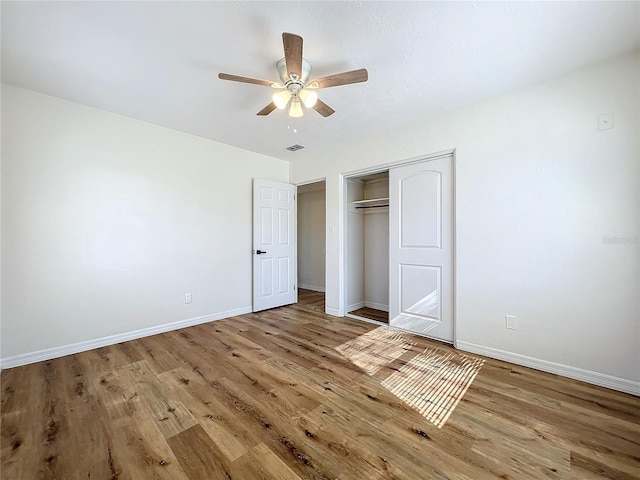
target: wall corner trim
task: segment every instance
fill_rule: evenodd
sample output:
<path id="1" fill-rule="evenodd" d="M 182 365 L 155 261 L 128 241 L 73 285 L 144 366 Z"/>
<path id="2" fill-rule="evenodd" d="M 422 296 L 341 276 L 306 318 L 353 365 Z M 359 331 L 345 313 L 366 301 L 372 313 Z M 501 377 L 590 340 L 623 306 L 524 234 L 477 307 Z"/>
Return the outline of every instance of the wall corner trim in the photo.
<path id="1" fill-rule="evenodd" d="M 123 342 L 167 332 L 231 317 L 252 312 L 252 306 L 239 308 L 178 321 L 114 335 L 107 336 L 63 346 L 59 346 L 0 359 L 0 369 L 11 368 L 56 358 Z"/>
<path id="2" fill-rule="evenodd" d="M 325 309 L 325 313 L 332 316 L 340 317 L 343 315 L 340 315 L 339 309 L 337 309 L 326 307 Z"/>
<path id="3" fill-rule="evenodd" d="M 511 363 L 562 376 L 633 395 L 640 396 L 640 382 L 633 381 L 618 377 L 548 361 L 515 353 L 468 342 L 457 340 L 455 344 L 457 349 L 471 353 L 477 354 Z"/>

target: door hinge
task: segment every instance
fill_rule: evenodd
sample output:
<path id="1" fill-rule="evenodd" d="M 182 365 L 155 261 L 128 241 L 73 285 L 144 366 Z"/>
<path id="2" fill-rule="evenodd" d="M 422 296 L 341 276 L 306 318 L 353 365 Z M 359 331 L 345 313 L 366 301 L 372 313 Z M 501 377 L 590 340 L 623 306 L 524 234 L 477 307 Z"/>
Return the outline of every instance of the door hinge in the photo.
<path id="1" fill-rule="evenodd" d="M 293 287 L 294 291 L 296 289 L 296 285 L 294 283 Z"/>

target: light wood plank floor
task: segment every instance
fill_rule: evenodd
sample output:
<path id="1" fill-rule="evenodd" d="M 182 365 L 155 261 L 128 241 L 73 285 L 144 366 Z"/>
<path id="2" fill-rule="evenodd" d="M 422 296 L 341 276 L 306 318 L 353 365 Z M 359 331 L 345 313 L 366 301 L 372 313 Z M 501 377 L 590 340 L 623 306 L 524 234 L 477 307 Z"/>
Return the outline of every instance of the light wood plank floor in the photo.
<path id="1" fill-rule="evenodd" d="M 487 360 L 446 423 L 439 428 L 384 387 L 392 375 L 401 375 L 424 351 L 444 353 L 454 363 L 464 357 L 451 347 L 414 336 L 400 337 L 402 350 L 390 355 L 368 353 L 370 362 L 380 359 L 376 368 L 362 368 L 338 352 L 367 338 L 376 338 L 375 325 L 323 315 L 321 293 L 301 292 L 299 305 L 237 317 L 13 369 L 2 371 L 1 436 L 1 479 L 105 479 L 114 480 L 167 479 L 281 479 L 439 479 L 640 479 L 640 405 L 639 398 L 494 360 Z"/>

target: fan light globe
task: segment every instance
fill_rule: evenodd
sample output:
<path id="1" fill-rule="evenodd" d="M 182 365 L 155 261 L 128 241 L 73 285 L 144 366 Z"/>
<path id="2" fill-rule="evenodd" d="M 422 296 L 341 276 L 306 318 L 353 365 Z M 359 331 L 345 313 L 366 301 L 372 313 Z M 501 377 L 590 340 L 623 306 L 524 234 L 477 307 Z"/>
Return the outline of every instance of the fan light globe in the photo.
<path id="1" fill-rule="evenodd" d="M 300 102 L 300 100 L 298 97 L 294 97 L 291 99 L 291 103 L 289 111 L 289 116 L 294 118 L 301 117 L 304 115 Z"/>
<path id="2" fill-rule="evenodd" d="M 316 103 L 318 99 L 318 95 L 314 92 L 310 92 L 306 90 L 302 90 L 299 95 L 303 102 L 307 108 L 313 108 L 313 107 Z"/>
<path id="3" fill-rule="evenodd" d="M 291 94 L 286 90 L 284 90 L 284 91 L 273 94 L 272 99 L 274 103 L 277 107 L 279 109 L 285 109 L 291 97 Z"/>

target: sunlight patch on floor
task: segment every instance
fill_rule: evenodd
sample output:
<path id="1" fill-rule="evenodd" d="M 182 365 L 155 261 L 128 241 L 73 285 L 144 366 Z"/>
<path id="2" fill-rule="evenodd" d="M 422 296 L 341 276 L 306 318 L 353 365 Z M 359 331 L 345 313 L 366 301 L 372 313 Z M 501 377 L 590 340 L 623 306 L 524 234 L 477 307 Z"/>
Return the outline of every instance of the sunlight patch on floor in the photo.
<path id="1" fill-rule="evenodd" d="M 386 365 L 392 362 L 401 356 L 407 351 L 411 349 L 415 344 L 410 335 L 388 327 L 379 327 L 337 347 L 336 350 L 368 374 L 373 375 Z"/>
<path id="2" fill-rule="evenodd" d="M 452 352 L 446 353 L 434 348 L 428 348 L 422 353 L 417 355 L 382 382 L 382 386 L 416 410 L 432 423 L 439 428 L 443 426 L 473 381 L 484 363 L 484 360 L 465 355 Z"/>
<path id="3" fill-rule="evenodd" d="M 430 347 L 418 353 L 397 368 L 386 378 L 381 381 L 381 386 L 418 412 L 438 428 L 443 426 L 475 378 L 484 363 L 483 359 L 455 352 L 446 352 L 434 347 Z M 413 335 L 392 328 L 381 326 L 338 346 L 336 350 L 368 374 L 372 376 L 401 357 L 416 345 Z"/>

